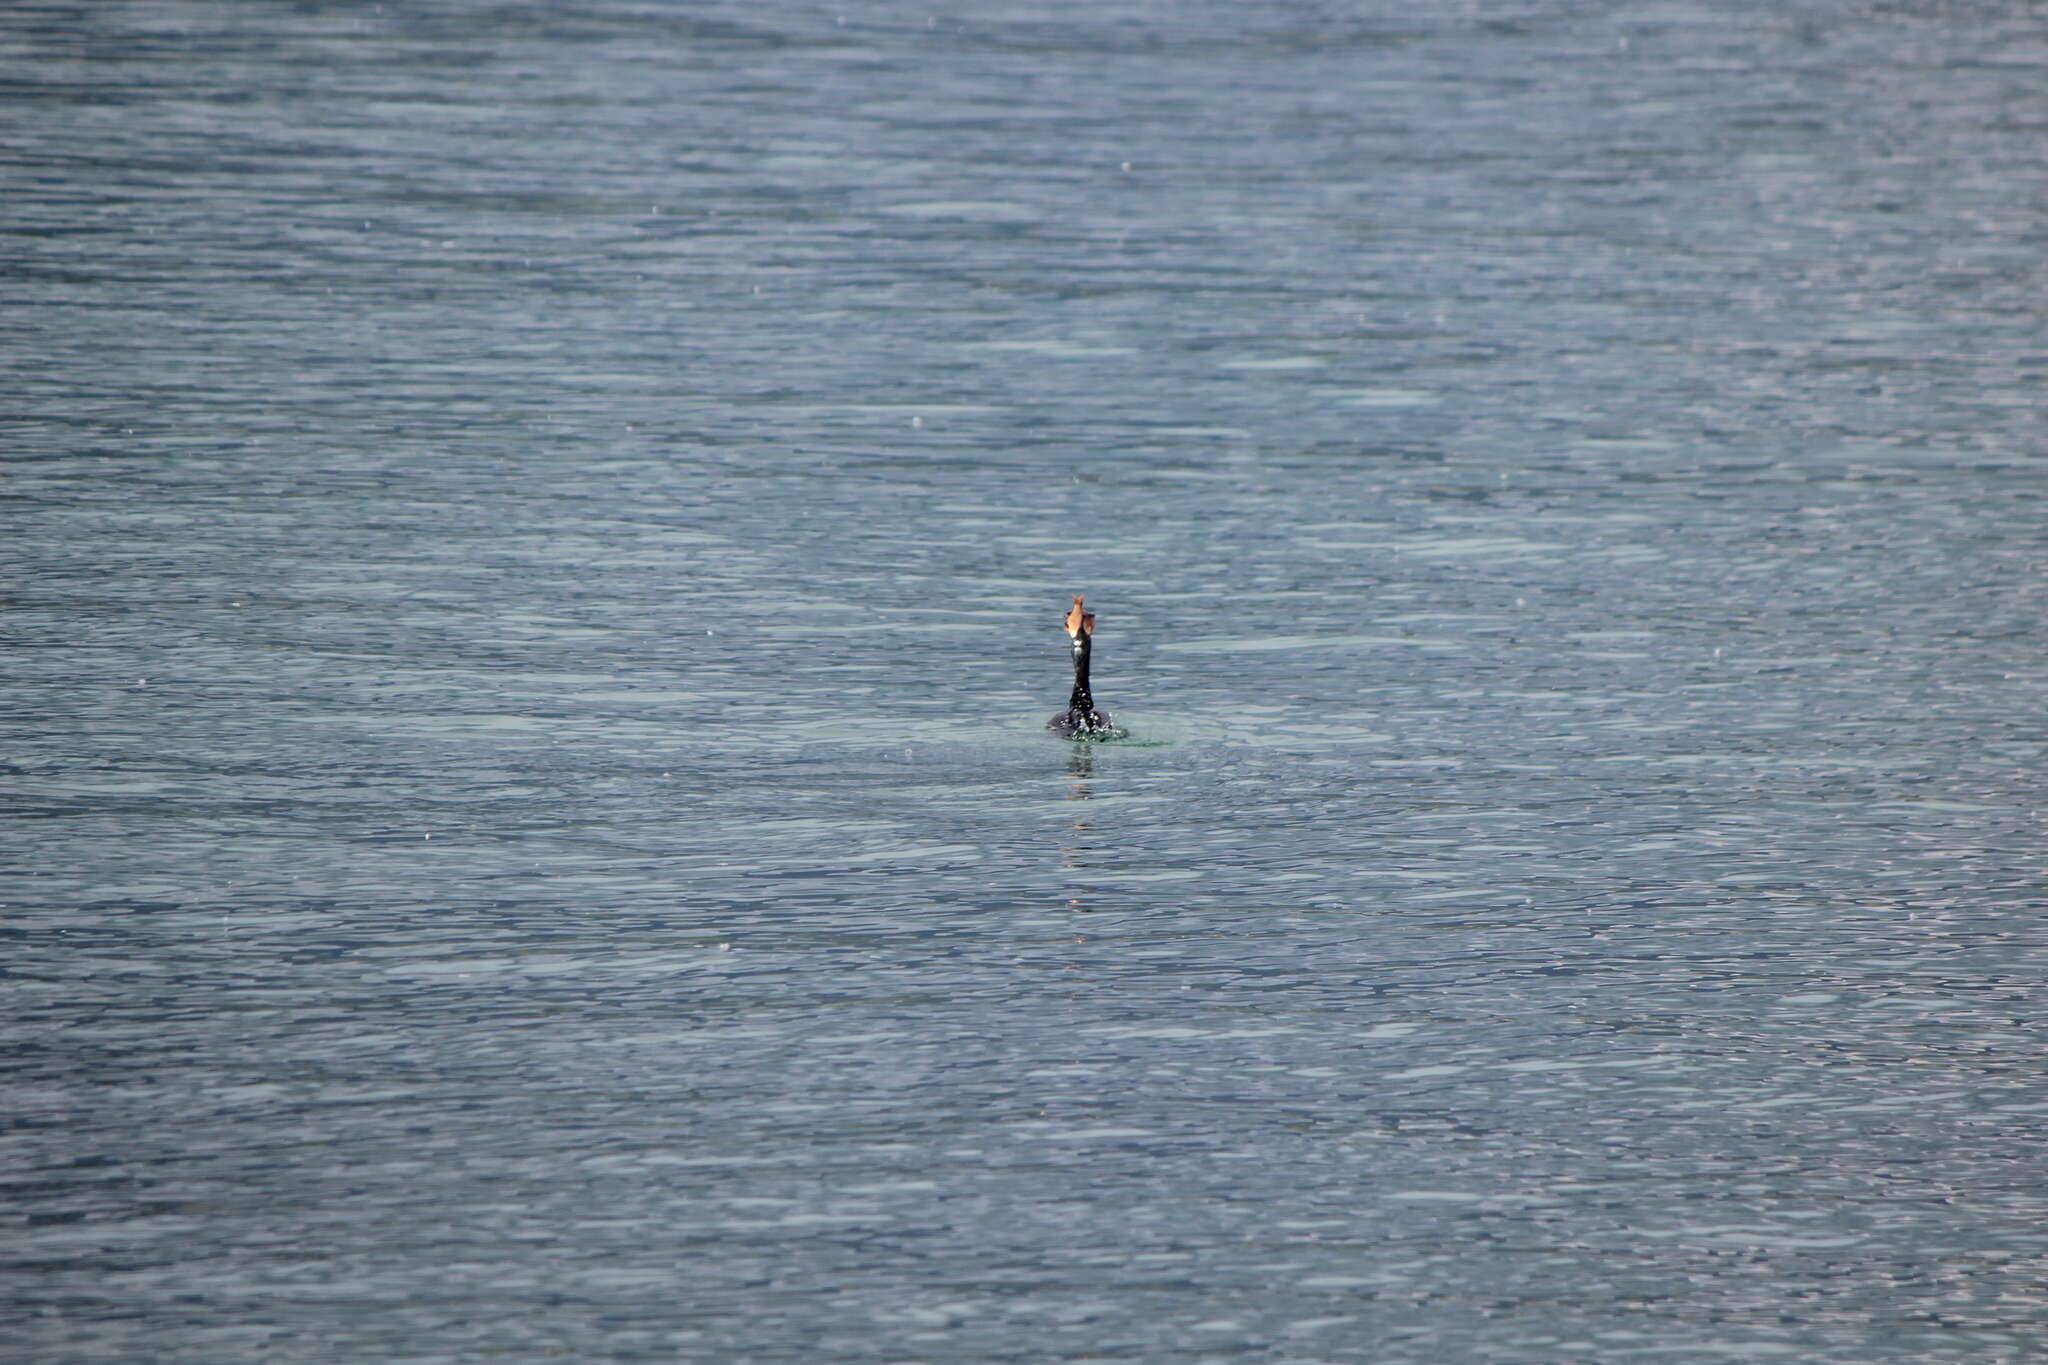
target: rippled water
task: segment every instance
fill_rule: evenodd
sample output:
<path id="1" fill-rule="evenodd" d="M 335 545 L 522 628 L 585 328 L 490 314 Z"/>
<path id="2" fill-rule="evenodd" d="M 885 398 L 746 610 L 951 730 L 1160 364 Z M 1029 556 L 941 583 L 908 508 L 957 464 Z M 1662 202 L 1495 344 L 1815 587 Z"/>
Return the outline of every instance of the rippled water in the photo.
<path id="1" fill-rule="evenodd" d="M 574 4 L 44 4 L 0 12 L 10 131 L 4 142 L 6 723 L 3 1330 L 18 1361 L 554 1360 L 2025 1361 L 2048 1349 L 2044 926 L 2043 340 L 2048 36 L 2033 5 L 1037 5 Z M 1042 734 L 1068 685 L 1059 617 L 1073 591 L 1099 612 L 1095 693 L 1134 740 L 1075 747 Z"/>

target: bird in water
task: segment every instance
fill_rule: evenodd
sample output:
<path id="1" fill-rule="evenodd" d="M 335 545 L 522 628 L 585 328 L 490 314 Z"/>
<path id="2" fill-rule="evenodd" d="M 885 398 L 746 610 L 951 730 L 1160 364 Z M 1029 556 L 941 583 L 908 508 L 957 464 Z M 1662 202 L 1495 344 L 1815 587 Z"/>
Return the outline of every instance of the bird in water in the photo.
<path id="1" fill-rule="evenodd" d="M 1123 733 L 1112 725 L 1109 717 L 1095 707 L 1090 688 L 1090 665 L 1091 643 L 1096 617 L 1084 611 L 1082 596 L 1076 594 L 1062 624 L 1071 638 L 1074 675 L 1073 688 L 1066 708 L 1048 722 L 1046 729 L 1066 738 L 1081 739 L 1107 739 L 1120 737 Z"/>

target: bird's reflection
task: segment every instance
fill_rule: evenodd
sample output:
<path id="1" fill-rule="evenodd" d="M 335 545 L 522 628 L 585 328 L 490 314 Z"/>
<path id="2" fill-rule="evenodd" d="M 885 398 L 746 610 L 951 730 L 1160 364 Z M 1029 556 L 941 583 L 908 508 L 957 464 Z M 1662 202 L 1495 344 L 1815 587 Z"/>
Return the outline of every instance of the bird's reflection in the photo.
<path id="1" fill-rule="evenodd" d="M 1090 824 L 1083 811 L 1076 811 L 1068 823 L 1068 831 L 1060 845 L 1060 867 L 1070 873 L 1084 870 L 1088 866 L 1087 855 L 1093 852 L 1095 845 L 1089 836 Z M 1091 800 L 1094 759 L 1092 748 L 1086 744 L 1075 744 L 1068 758 L 1067 770 L 1071 779 L 1065 796 L 1068 801 L 1083 802 Z M 1087 896 L 1080 887 L 1071 888 L 1066 907 L 1077 913 L 1088 913 Z"/>

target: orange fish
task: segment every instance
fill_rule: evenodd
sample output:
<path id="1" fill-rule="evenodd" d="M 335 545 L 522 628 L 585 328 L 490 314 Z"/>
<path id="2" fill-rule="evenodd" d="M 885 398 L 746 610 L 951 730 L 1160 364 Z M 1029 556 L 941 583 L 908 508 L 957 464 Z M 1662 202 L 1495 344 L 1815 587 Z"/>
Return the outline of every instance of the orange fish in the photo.
<path id="1" fill-rule="evenodd" d="M 1092 635 L 1096 618 L 1093 613 L 1085 613 L 1083 609 L 1084 598 L 1080 595 L 1073 595 L 1072 600 L 1073 605 L 1064 618 L 1064 627 L 1071 637 L 1078 639 L 1084 635 Z"/>

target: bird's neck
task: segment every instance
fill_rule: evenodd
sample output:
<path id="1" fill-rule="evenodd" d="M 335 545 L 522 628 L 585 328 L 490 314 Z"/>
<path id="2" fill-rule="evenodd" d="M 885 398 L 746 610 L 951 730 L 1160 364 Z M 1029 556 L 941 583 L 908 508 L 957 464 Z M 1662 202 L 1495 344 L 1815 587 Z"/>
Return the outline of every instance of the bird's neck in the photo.
<path id="1" fill-rule="evenodd" d="M 1091 645 L 1090 638 L 1084 635 L 1075 640 L 1073 646 L 1074 683 L 1068 709 L 1089 710 L 1093 707 L 1089 672 Z"/>

